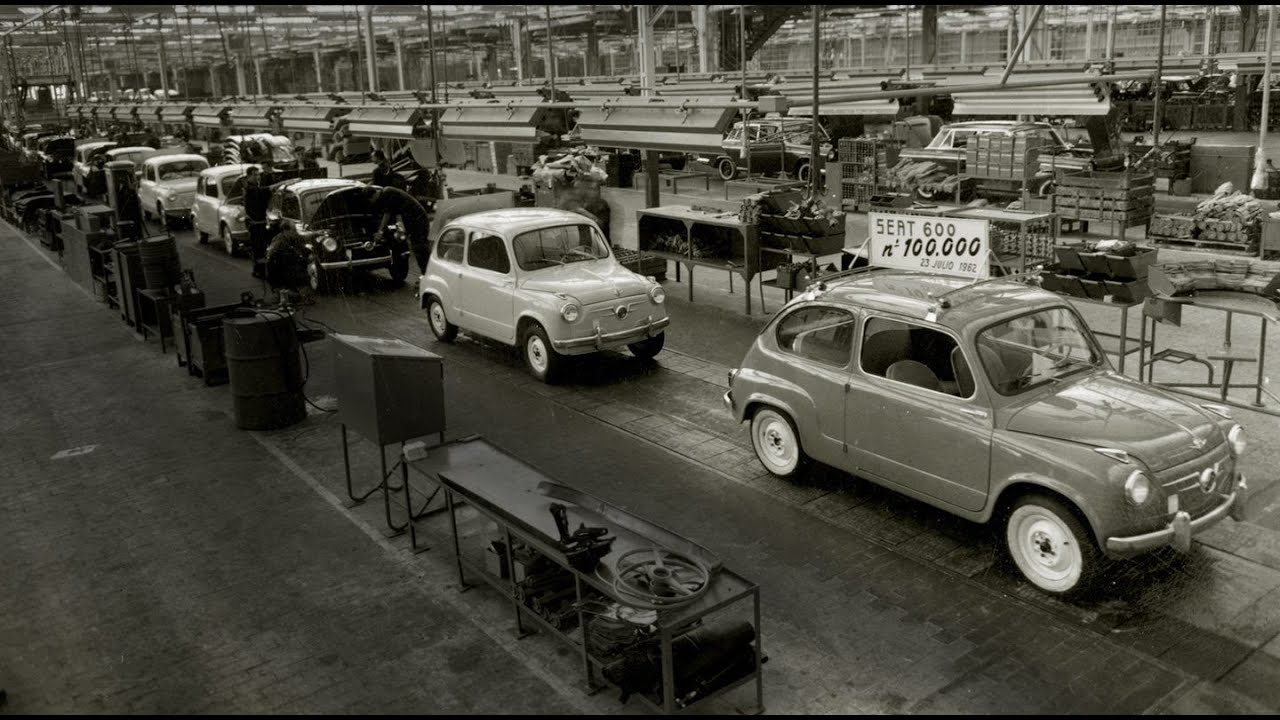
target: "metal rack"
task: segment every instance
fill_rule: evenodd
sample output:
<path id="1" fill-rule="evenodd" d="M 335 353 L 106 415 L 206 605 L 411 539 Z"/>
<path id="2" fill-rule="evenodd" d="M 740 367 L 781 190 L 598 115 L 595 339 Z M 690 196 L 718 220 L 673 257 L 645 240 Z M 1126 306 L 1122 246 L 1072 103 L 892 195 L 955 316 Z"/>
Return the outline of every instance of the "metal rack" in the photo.
<path id="1" fill-rule="evenodd" d="M 759 587 L 726 568 L 704 548 L 676 534 L 555 481 L 479 437 L 447 444 L 433 450 L 427 458 L 413 461 L 414 469 L 435 478 L 444 490 L 458 574 L 464 592 L 470 588 L 466 578 L 476 577 L 511 599 L 517 632 L 523 637 L 527 620 L 579 652 L 587 688 L 593 692 L 601 687 L 596 675 L 615 658 L 597 656 L 587 647 L 585 602 L 593 597 L 628 606 L 614 587 L 597 573 L 612 560 L 634 549 L 662 548 L 702 560 L 712 570 L 706 592 L 688 605 L 658 610 L 649 626 L 661 648 L 661 693 L 641 692 L 634 695 L 655 711 L 666 713 L 688 710 L 706 701 L 754 681 L 756 711 L 763 712 L 763 693 Z M 754 624 L 753 671 L 731 679 L 695 698 L 677 698 L 673 643 L 708 616 L 750 599 Z M 568 630 L 549 621 L 522 603 L 517 594 L 512 540 L 518 540 L 572 576 L 572 607 L 576 615 L 576 628 Z M 607 552 L 595 563 L 596 572 L 584 572 L 577 567 L 557 538 L 556 520 L 551 510 L 553 502 L 566 506 L 573 522 L 606 528 L 614 539 Z M 476 511 L 475 520 L 497 526 L 507 552 L 498 559 L 498 572 L 490 570 L 481 550 L 463 545 L 466 519 L 459 520 L 458 503 L 464 502 Z M 605 686 L 613 685 L 601 676 Z"/>

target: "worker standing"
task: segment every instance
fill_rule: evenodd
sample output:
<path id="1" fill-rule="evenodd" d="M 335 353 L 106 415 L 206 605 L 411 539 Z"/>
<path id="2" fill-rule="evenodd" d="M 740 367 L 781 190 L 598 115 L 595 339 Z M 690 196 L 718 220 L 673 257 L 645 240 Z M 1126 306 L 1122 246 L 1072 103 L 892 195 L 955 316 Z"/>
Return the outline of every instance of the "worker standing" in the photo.
<path id="1" fill-rule="evenodd" d="M 244 206 L 249 235 L 249 244 L 254 265 L 252 273 L 254 278 L 262 278 L 269 231 L 266 212 L 270 199 L 270 189 L 263 186 L 261 172 L 258 167 L 250 167 L 246 174 L 244 201 Z"/>

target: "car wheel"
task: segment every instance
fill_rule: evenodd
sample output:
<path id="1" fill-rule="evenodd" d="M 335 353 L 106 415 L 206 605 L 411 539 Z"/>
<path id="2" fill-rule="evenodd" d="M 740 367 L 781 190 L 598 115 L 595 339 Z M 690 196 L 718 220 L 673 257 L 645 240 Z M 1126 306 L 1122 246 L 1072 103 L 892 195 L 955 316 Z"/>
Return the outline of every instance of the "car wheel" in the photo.
<path id="1" fill-rule="evenodd" d="M 1042 591 L 1056 595 L 1068 595 L 1088 590 L 1101 562 L 1101 555 L 1089 531 L 1072 510 L 1060 500 L 1042 494 L 1030 494 L 1019 498 L 1012 506 L 1005 522 L 1005 543 L 1010 559 L 1025 578 Z"/>
<path id="2" fill-rule="evenodd" d="M 320 266 L 319 258 L 313 257 L 308 260 L 307 268 L 308 284 L 312 291 L 323 294 L 329 290 L 330 282 L 329 273 Z"/>
<path id="3" fill-rule="evenodd" d="M 208 244 L 209 240 L 209 233 L 202 231 L 198 231 L 198 240 L 199 244 Z"/>
<path id="4" fill-rule="evenodd" d="M 433 333 L 438 340 L 448 343 L 454 341 L 458 332 L 458 328 L 447 320 L 446 313 L 440 300 L 434 296 L 428 298 L 427 309 L 429 324 Z"/>
<path id="5" fill-rule="evenodd" d="M 543 328 L 536 324 L 530 324 L 523 333 L 521 344 L 526 363 L 534 377 L 548 384 L 553 383 L 556 378 L 563 359 L 552 347 Z"/>
<path id="6" fill-rule="evenodd" d="M 811 169 L 811 164 L 808 162 L 803 162 L 797 166 L 796 173 L 797 179 L 802 182 L 809 182 Z"/>
<path id="7" fill-rule="evenodd" d="M 398 283 L 403 283 L 408 276 L 410 264 L 410 259 L 408 254 L 399 249 L 393 250 L 393 259 L 388 269 L 392 280 Z"/>
<path id="8" fill-rule="evenodd" d="M 717 164 L 717 168 L 720 178 L 726 181 L 734 179 L 737 175 L 738 169 L 735 162 L 730 158 L 721 158 Z"/>
<path id="9" fill-rule="evenodd" d="M 665 338 L 665 333 L 661 333 L 657 335 L 638 342 L 632 343 L 627 346 L 630 352 L 637 357 L 646 360 L 650 360 L 657 356 L 664 346 Z"/>
<path id="10" fill-rule="evenodd" d="M 225 224 L 220 227 L 220 236 L 224 249 L 228 256 L 234 257 L 236 253 L 236 244 L 228 227 Z"/>
<path id="11" fill-rule="evenodd" d="M 807 464 L 807 459 L 800 445 L 799 437 L 792 422 L 786 415 L 775 409 L 766 407 L 758 410 L 752 416 L 750 429 L 753 448 L 759 461 L 772 474 L 778 477 L 791 479 Z"/>

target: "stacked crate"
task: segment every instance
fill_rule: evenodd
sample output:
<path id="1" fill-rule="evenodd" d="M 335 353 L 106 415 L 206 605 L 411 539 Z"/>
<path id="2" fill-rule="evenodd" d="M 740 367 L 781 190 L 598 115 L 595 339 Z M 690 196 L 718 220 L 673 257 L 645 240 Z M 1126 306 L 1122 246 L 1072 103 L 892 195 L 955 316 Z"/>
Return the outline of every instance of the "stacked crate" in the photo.
<path id="1" fill-rule="evenodd" d="M 997 135 L 980 135 L 971 139 L 965 149 L 966 155 L 965 174 L 977 178 L 1021 181 L 1035 175 L 1039 168 L 1038 155 L 1044 141 L 1040 137 L 1028 135 L 1009 136 Z"/>
<path id="2" fill-rule="evenodd" d="M 1056 177 L 1055 210 L 1063 219 L 1094 220 L 1116 223 L 1125 228 L 1147 223 L 1152 216 L 1154 207 L 1154 175 L 1147 173 L 1117 173 L 1094 171 L 1073 172 L 1062 172 Z"/>
<path id="3" fill-rule="evenodd" d="M 843 204 L 850 205 L 857 209 L 869 208 L 871 196 L 876 195 L 886 180 L 885 173 L 896 159 L 897 142 L 878 138 L 840 138 L 838 146 L 838 155 L 841 165 L 842 190 L 841 197 Z"/>

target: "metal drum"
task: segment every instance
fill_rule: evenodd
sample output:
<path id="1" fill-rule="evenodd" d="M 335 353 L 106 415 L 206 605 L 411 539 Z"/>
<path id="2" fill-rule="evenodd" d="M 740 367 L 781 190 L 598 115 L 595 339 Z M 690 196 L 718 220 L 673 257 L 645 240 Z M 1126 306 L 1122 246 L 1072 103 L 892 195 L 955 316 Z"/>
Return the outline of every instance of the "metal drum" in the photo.
<path id="1" fill-rule="evenodd" d="M 248 430 L 266 430 L 282 428 L 304 420 L 306 414 L 300 356 L 300 347 L 291 313 L 248 309 L 230 313 L 222 320 L 225 352 L 237 427 Z"/>
<path id="2" fill-rule="evenodd" d="M 168 289 L 179 282 L 181 270 L 175 239 L 171 236 L 146 239 L 139 244 L 144 278 L 145 289 Z"/>

